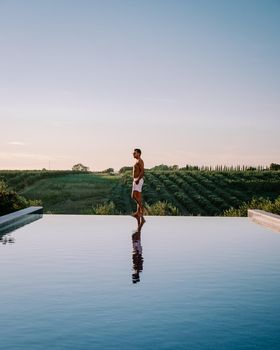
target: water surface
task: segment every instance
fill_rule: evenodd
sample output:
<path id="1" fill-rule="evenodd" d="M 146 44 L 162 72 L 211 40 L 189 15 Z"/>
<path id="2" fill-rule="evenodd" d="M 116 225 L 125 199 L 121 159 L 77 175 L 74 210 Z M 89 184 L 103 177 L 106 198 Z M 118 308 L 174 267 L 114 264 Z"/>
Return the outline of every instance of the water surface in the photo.
<path id="1" fill-rule="evenodd" d="M 20 228 L 8 235 L 12 239 L 0 245 L 1 277 L 0 300 L 0 339 L 1 349 L 9 350 L 72 349 L 219 349 L 280 349 L 280 258 L 280 234 L 251 222 L 246 218 L 196 217 L 148 217 L 140 235 L 135 233 L 136 222 L 133 218 L 122 216 L 98 216 L 44 215 L 42 219 Z"/>

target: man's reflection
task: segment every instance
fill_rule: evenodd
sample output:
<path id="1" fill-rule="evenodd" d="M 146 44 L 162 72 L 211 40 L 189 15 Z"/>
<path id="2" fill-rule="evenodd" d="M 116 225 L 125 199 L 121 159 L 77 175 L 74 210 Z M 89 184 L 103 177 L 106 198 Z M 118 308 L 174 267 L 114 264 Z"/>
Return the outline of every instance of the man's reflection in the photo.
<path id="1" fill-rule="evenodd" d="M 140 272 L 142 272 L 143 268 L 143 261 L 141 240 L 141 230 L 139 227 L 136 232 L 132 234 L 132 242 L 133 248 L 132 255 L 133 265 L 132 282 L 135 283 L 140 282 Z"/>

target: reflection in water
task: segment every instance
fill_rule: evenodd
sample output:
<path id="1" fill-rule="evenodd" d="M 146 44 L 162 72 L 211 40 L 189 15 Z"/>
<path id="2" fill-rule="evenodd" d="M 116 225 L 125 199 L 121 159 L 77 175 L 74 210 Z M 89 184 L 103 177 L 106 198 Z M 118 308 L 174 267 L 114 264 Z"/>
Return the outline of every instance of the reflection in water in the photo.
<path id="1" fill-rule="evenodd" d="M 12 244 L 10 243 L 15 243 L 15 238 L 9 235 L 10 234 L 6 234 L 4 235 L 0 235 L 0 242 L 5 245 L 5 244 L 9 243 Z"/>
<path id="2" fill-rule="evenodd" d="M 42 218 L 44 214 L 40 213 L 31 213 L 33 214 L 28 214 L 20 216 L 20 217 L 7 220 L 3 221 L 5 222 L 0 223 L 0 242 L 5 245 L 5 244 L 10 243 L 15 243 L 15 238 L 11 236 L 11 232 L 12 232 L 24 226 Z M 6 216 L 2 216 L 3 219 Z M 9 213 L 7 216 L 10 215 Z"/>
<path id="3" fill-rule="evenodd" d="M 133 265 L 132 282 L 135 283 L 140 282 L 140 272 L 142 272 L 143 268 L 143 259 L 142 254 L 141 235 L 141 229 L 139 228 L 136 232 L 132 234 L 132 242 L 133 248 L 132 255 Z"/>

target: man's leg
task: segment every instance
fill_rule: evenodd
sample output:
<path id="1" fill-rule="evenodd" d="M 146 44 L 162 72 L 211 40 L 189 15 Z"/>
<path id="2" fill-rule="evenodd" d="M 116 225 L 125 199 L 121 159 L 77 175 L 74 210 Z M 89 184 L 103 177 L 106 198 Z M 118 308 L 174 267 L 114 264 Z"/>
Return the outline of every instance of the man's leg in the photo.
<path id="1" fill-rule="evenodd" d="M 137 208 L 136 212 L 133 214 L 131 215 L 135 217 L 136 217 L 138 212 L 138 208 L 139 206 L 136 196 L 138 195 L 135 195 L 135 192 L 137 191 L 133 190 L 132 190 L 131 194 L 131 198 L 136 202 Z"/>
<path id="2" fill-rule="evenodd" d="M 132 214 L 133 217 L 137 219 L 138 224 L 138 228 L 139 227 L 141 223 L 140 221 L 139 210 L 139 206 L 137 196 L 137 191 L 132 190 L 131 197 L 132 199 L 136 201 L 137 207 L 137 208 L 136 212 Z"/>
<path id="3" fill-rule="evenodd" d="M 133 191 L 133 199 L 136 201 L 137 205 L 137 210 L 135 214 L 133 215 L 137 220 L 138 224 L 138 228 L 141 229 L 141 228 L 145 222 L 146 221 L 143 215 L 144 214 L 144 210 L 142 202 L 142 196 L 141 192 L 137 191 Z"/>
<path id="4" fill-rule="evenodd" d="M 143 193 L 139 192 L 139 211 L 141 216 L 145 215 L 144 214 L 144 207 L 142 201 L 142 194 Z"/>
<path id="5" fill-rule="evenodd" d="M 138 191 L 134 191 L 134 198 L 137 203 L 137 212 L 136 212 L 139 216 L 143 216 L 143 212 L 142 197 L 142 193 Z"/>
<path id="6" fill-rule="evenodd" d="M 142 203 L 142 194 L 143 193 L 135 191 L 137 192 L 136 193 L 138 204 L 138 213 L 139 217 L 138 224 L 139 229 L 141 229 L 146 220 L 145 221 L 144 214 L 144 207 Z M 141 221 L 140 219 L 141 217 Z"/>

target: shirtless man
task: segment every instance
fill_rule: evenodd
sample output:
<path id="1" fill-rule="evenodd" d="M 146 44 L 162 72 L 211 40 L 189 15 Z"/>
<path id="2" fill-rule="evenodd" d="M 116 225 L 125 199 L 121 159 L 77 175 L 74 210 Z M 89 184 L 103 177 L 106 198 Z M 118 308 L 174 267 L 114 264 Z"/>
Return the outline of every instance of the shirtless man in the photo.
<path id="1" fill-rule="evenodd" d="M 136 162 L 133 168 L 133 180 L 131 198 L 135 200 L 137 204 L 137 211 L 132 215 L 137 219 L 138 223 L 138 226 L 142 226 L 144 224 L 145 220 L 143 216 L 144 212 L 144 208 L 142 202 L 142 193 L 141 193 L 144 180 L 143 175 L 144 177 L 144 163 L 142 159 L 141 158 L 141 150 L 139 149 L 134 149 L 133 156 L 136 160 Z"/>

